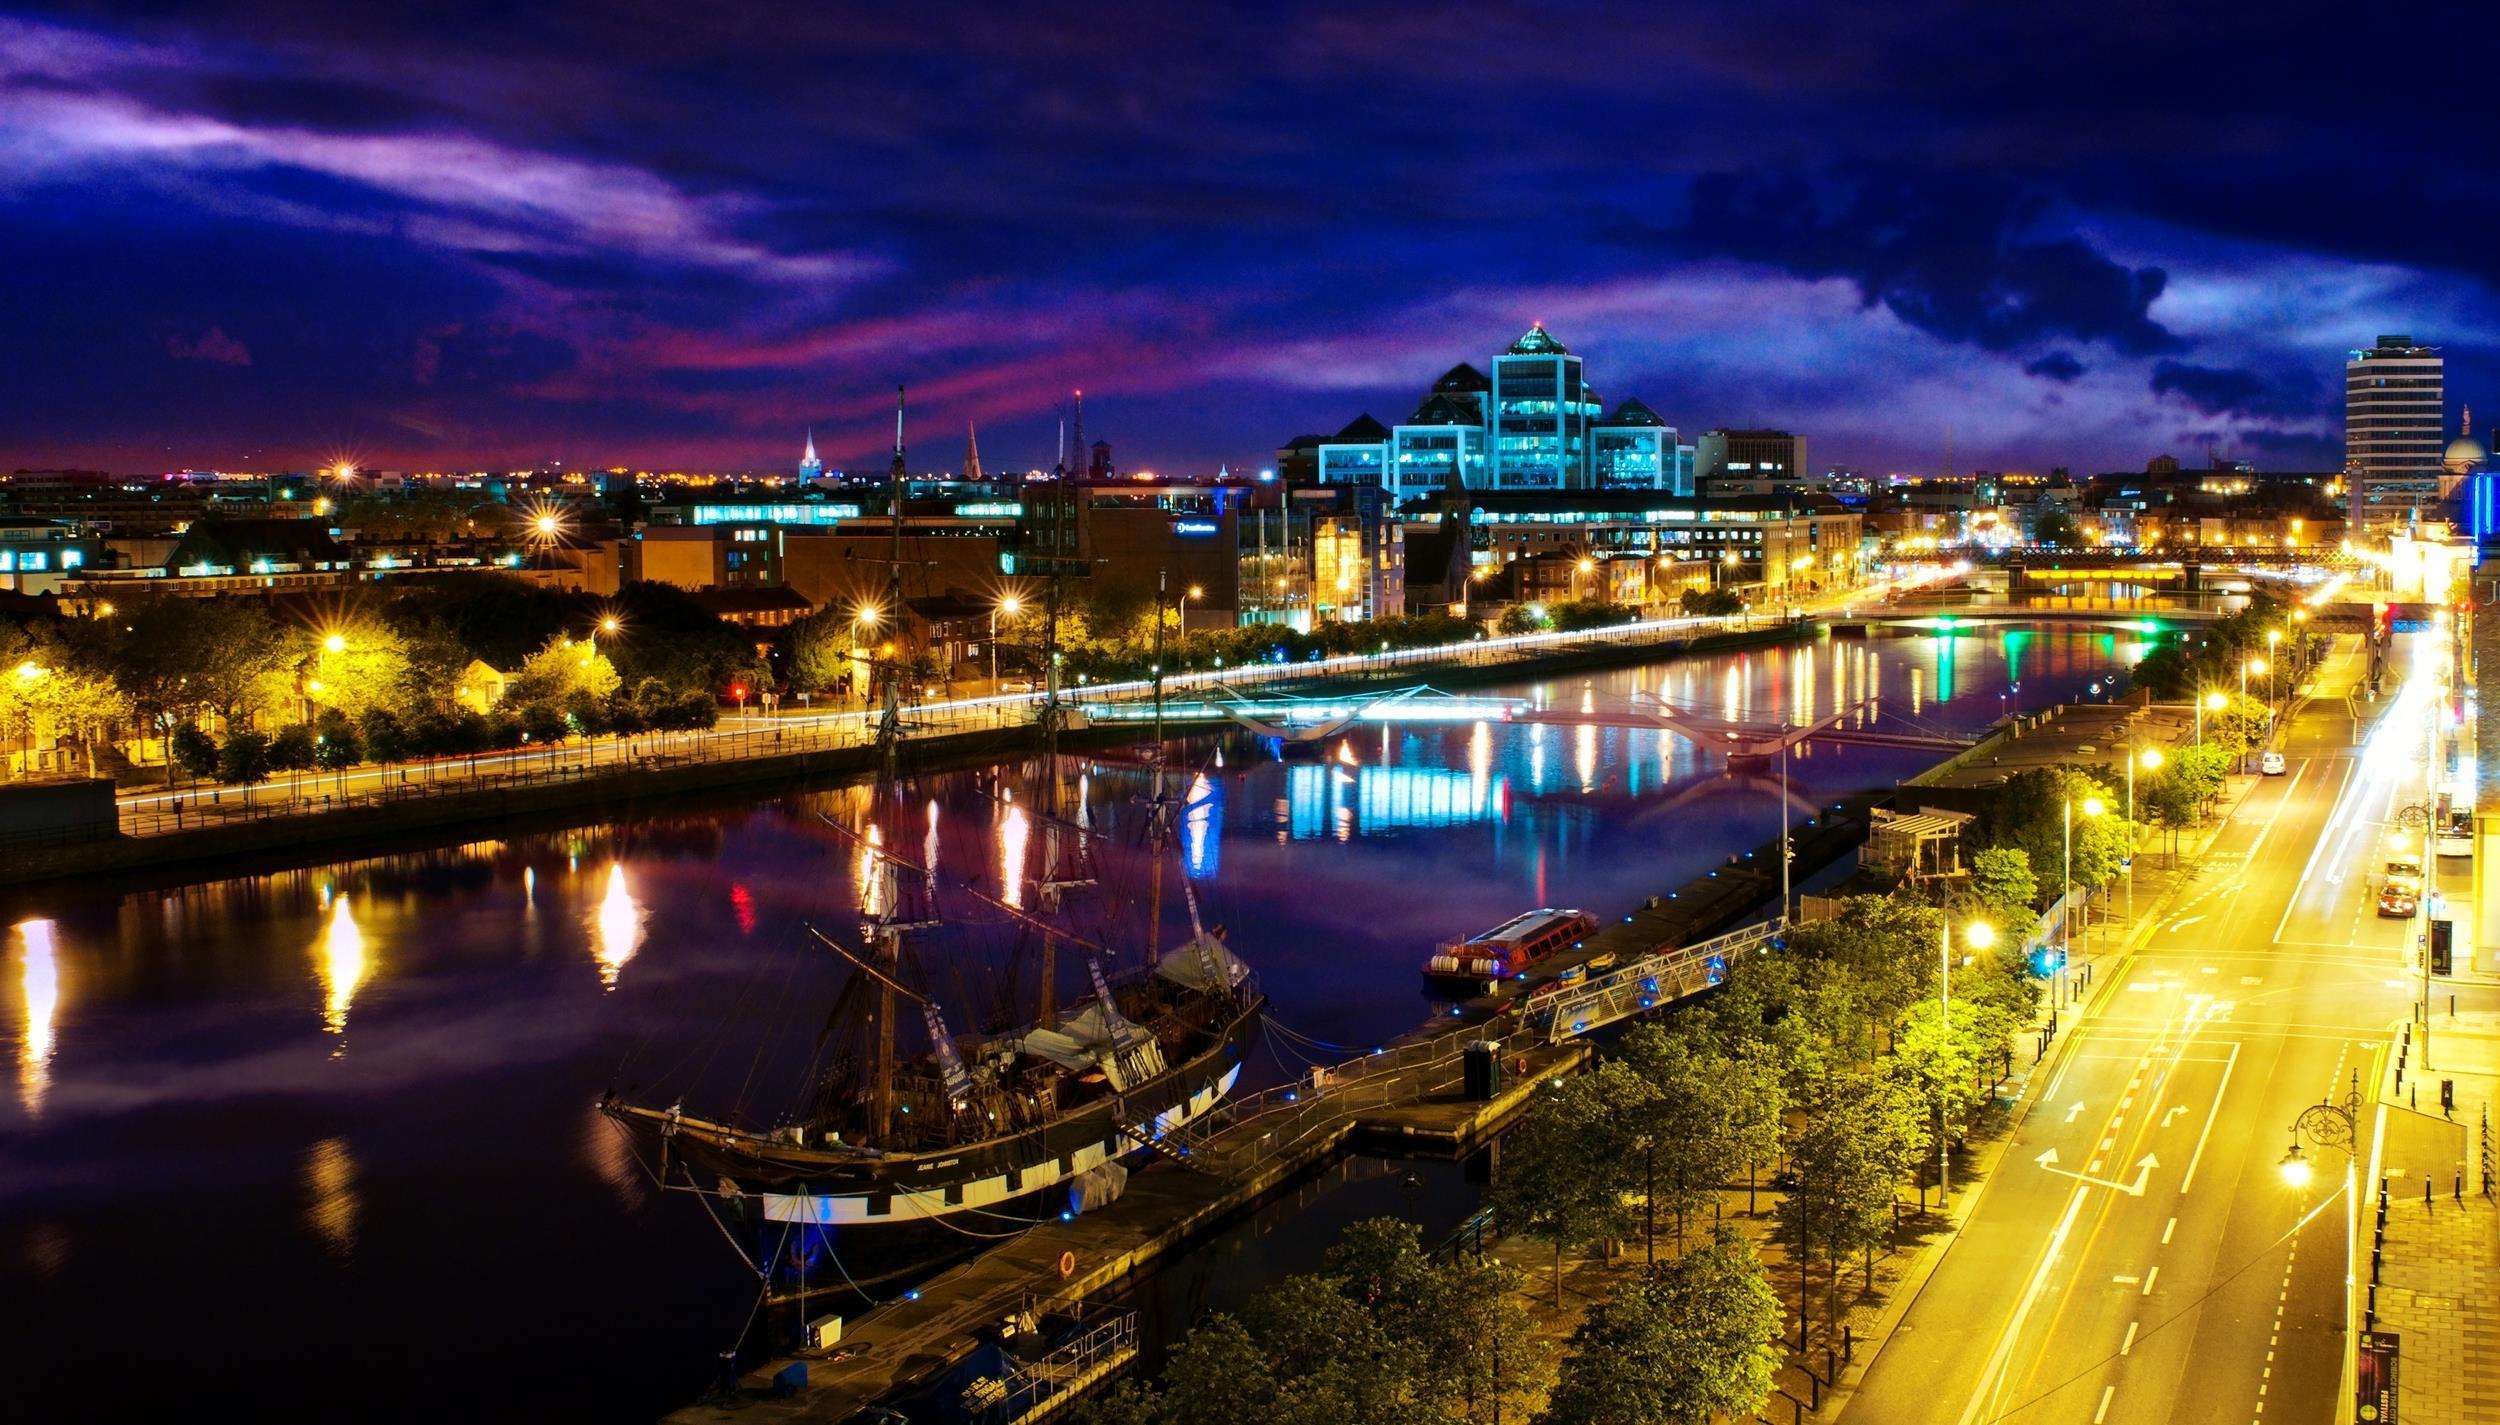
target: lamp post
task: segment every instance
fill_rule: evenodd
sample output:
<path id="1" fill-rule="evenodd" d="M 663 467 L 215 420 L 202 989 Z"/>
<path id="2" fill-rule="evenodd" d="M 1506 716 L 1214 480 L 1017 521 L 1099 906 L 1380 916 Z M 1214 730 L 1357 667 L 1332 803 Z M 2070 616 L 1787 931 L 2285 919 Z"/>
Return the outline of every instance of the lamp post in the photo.
<path id="1" fill-rule="evenodd" d="M 2066 904 L 2072 893 L 2072 848 L 2074 815 L 2078 807 L 2070 794 L 2062 804 L 2062 821 L 2064 870 L 2062 874 L 2058 1000 L 2062 1004 L 2072 1002 L 2067 969 L 2071 959 L 2073 906 Z M 2087 796 L 2080 805 L 2086 820 L 2099 816 L 2105 808 L 2097 797 Z"/>
<path id="2" fill-rule="evenodd" d="M 2344 1350 L 2344 1376 L 2348 1383 L 2352 1377 L 2357 1339 L 2353 1300 L 2358 1290 L 2357 1245 L 2360 1205 L 2356 1189 L 2360 1096 L 2356 1069 L 2351 1086 L 2340 1103 L 2328 1099 L 2302 1109 L 2293 1122 L 2289 1149 L 2277 1167 L 2287 1187 L 2305 1190 L 2313 1179 L 2312 1162 L 2302 1154 L 2304 1137 L 2317 1149 L 2341 1148 L 2346 1156 L 2340 1192 L 2344 1195 L 2347 1254 L 2345 1291 Z M 2375 1322 L 2372 1311 L 2359 1324 L 2363 1330 Z"/>
<path id="3" fill-rule="evenodd" d="M 2198 746 L 2202 747 L 2202 718 L 2205 711 L 2210 710 L 2219 714 L 2227 704 L 2227 699 L 2218 691 L 2203 693 L 2195 703 L 2195 741 Z"/>
<path id="4" fill-rule="evenodd" d="M 2240 696 L 2244 704 L 2247 696 L 2247 680 L 2250 673 L 2265 674 L 2270 666 L 2262 659 L 2242 660 L 2240 667 Z M 2243 747 L 2238 760 L 2238 770 L 2241 775 L 2246 775 L 2246 746 L 2243 738 Z"/>
<path id="5" fill-rule="evenodd" d="M 997 627 L 998 616 L 1002 613 L 1012 618 L 1021 611 L 1021 601 L 1015 594 L 1009 594 L 1002 597 L 991 611 L 989 633 L 990 677 L 993 696 L 998 692 Z"/>
<path id="6" fill-rule="evenodd" d="M 1952 956 L 1950 916 L 1940 926 L 1940 1031 L 1950 1040 L 1950 973 Z M 1949 1188 L 1949 1160 L 1946 1135 L 1939 1110 L 1938 1160 L 1940 1208 Z M 1974 949 L 1985 949 L 1994 942 L 1994 928 L 1986 922 L 1975 921 L 1964 928 L 1965 941 Z"/>
<path id="7" fill-rule="evenodd" d="M 2135 800 L 2135 770 L 2137 758 L 2131 755 L 2128 760 L 2127 795 L 2128 855 L 2126 859 L 2127 913 L 2132 922 L 2132 864 L 2136 847 L 2136 830 L 2138 822 Z M 2157 770 L 2163 765 L 2164 757 L 2158 748 L 2146 748 L 2141 755 L 2142 763 L 2148 772 Z"/>

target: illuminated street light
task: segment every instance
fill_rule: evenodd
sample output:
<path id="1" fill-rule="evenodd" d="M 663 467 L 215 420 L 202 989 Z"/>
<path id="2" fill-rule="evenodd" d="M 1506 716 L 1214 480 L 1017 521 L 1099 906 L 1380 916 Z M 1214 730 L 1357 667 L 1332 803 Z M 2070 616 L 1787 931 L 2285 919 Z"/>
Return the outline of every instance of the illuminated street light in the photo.
<path id="1" fill-rule="evenodd" d="M 2295 1189 L 2306 1188 L 2312 1180 L 2312 1168 L 2310 1163 L 2302 1154 L 2300 1145 L 2295 1141 L 2279 1164 L 2279 1171 L 2284 1182 Z"/>
<path id="2" fill-rule="evenodd" d="M 1948 919 L 1940 928 L 1940 1027 L 1950 1031 L 1950 1013 L 1951 927 Z M 1985 949 L 1994 942 L 1995 929 L 1985 922 L 1975 921 L 1964 927 L 1964 939 L 1973 949 Z M 1947 1135 L 1940 1131 L 1938 1137 L 1939 1196 L 1949 1191 L 1949 1141 Z"/>
<path id="3" fill-rule="evenodd" d="M 47 675 L 47 670 L 33 660 L 20 663 L 14 672 L 21 683 L 31 683 Z"/>
<path id="4" fill-rule="evenodd" d="M 602 618 L 599 624 L 599 631 L 612 636 L 618 633 L 621 628 L 621 621 L 616 615 L 609 615 Z"/>
<path id="5" fill-rule="evenodd" d="M 344 653 L 348 643 L 342 634 L 332 633 L 325 636 L 323 640 L 323 648 L 330 653 Z"/>

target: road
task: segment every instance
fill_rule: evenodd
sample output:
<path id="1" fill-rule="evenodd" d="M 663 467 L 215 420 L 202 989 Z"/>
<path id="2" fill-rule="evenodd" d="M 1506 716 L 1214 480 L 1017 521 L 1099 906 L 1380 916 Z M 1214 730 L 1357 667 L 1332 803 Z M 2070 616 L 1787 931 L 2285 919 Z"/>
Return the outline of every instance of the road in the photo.
<path id="1" fill-rule="evenodd" d="M 2412 1001 L 2414 922 L 2378 918 L 2374 906 L 2396 805 L 2422 798 L 2430 658 L 2356 743 L 2340 692 L 2361 670 L 2349 648 L 2321 669 L 2319 697 L 2285 729 L 2286 775 L 2262 779 L 2198 865 L 2197 880 L 2099 989 L 2098 1008 L 2036 1073 L 2014 1136 L 1963 1228 L 1844 1411 L 1848 1422 L 2138 1421 L 2251 1422 L 2335 1420 L 2343 1360 L 2347 1230 L 2343 1151 L 2312 1152 L 2318 1175 L 2306 1192 L 2286 1186 L 2279 1167 L 2301 1108 L 2347 1092 Z"/>

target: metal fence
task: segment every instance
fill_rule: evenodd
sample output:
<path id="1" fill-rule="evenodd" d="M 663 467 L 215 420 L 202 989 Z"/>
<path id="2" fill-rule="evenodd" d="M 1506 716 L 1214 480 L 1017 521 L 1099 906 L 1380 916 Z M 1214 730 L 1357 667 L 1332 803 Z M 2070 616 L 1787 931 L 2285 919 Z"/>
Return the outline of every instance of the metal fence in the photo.
<path id="1" fill-rule="evenodd" d="M 875 743 L 881 710 L 730 715 L 709 730 L 648 733 L 288 774 L 257 785 L 198 783 L 125 791 L 120 798 L 120 830 L 141 836 L 477 791 L 542 786 L 606 775 L 864 747 Z M 1401 676 L 1427 667 L 1495 667 L 1534 660 L 1580 647 L 1676 645 L 1699 633 L 1748 625 L 1737 620 L 1682 618 L 1639 622 L 1592 630 L 1480 638 L 1466 643 L 1173 674 L 1162 680 L 1165 693 L 1365 676 Z M 905 739 L 1033 727 L 1046 700 L 1036 692 L 934 700 L 903 709 Z M 1137 702 L 1154 694 L 1151 680 L 1063 688 L 1063 702 L 1075 709 Z"/>

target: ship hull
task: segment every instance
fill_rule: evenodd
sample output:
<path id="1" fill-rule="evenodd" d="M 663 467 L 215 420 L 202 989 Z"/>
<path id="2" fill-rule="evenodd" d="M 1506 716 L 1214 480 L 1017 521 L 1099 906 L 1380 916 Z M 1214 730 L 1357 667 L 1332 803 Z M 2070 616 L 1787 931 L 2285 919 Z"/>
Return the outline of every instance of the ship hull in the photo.
<path id="1" fill-rule="evenodd" d="M 940 1219 L 1037 1218 L 1059 1212 L 1074 1181 L 1107 1162 L 1122 1162 L 1154 1152 L 1129 1130 L 1157 1139 L 1210 1114 L 1232 1093 L 1257 1032 L 1262 1003 L 1254 1001 L 1223 1026 L 1199 1053 L 1148 1082 L 1020 1132 L 935 1151 L 898 1155 L 845 1157 L 675 1119 L 669 1114 L 611 1104 L 608 1110 L 643 1134 L 656 1136 L 666 1162 L 699 1188 L 732 1198 L 766 1224 L 803 1224 L 875 1233 Z"/>

